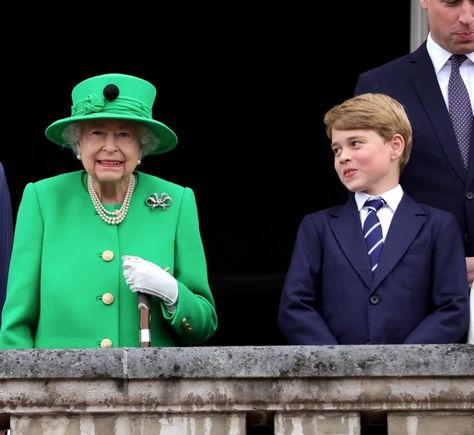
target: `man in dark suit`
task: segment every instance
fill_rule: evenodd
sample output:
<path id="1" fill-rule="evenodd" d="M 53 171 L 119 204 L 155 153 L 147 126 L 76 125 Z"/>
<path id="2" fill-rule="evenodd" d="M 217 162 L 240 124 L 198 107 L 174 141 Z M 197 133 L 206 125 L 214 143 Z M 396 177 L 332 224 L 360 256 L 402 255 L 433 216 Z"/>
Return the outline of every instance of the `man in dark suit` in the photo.
<path id="1" fill-rule="evenodd" d="M 0 162 L 0 315 L 5 298 L 6 285 L 11 252 L 13 232 L 13 224 L 11 203 L 9 190 L 3 166 Z M 0 317 L 0 324 L 1 322 L 1 315 Z"/>
<path id="2" fill-rule="evenodd" d="M 452 214 L 417 202 L 405 193 L 399 183 L 399 176 L 409 157 L 412 139 L 411 127 L 403 107 L 388 95 L 370 93 L 355 97 L 330 110 L 324 119 L 334 155 L 334 165 L 340 180 L 353 195 L 346 204 L 307 215 L 301 223 L 281 298 L 278 321 L 280 328 L 290 344 L 315 345 L 348 344 L 404 344 L 457 343 L 467 333 L 469 319 L 468 304 L 468 289 L 461 233 Z M 379 210 L 372 204 L 373 199 L 381 206 Z"/>
<path id="3" fill-rule="evenodd" d="M 361 74 L 355 89 L 355 94 L 374 92 L 384 93 L 393 97 L 403 104 L 409 117 L 413 130 L 413 148 L 410 161 L 401 175 L 401 186 L 416 200 L 445 210 L 454 214 L 463 234 L 468 278 L 468 282 L 472 283 L 474 279 L 474 135 L 473 116 L 470 122 L 470 151 L 467 159 L 464 163 L 448 109 L 448 83 L 451 70 L 451 54 L 458 54 L 467 56 L 459 69 L 471 100 L 471 111 L 474 106 L 474 2 L 470 0 L 447 1 L 443 0 L 420 0 L 421 7 L 427 11 L 430 33 L 426 41 L 413 53 Z"/>

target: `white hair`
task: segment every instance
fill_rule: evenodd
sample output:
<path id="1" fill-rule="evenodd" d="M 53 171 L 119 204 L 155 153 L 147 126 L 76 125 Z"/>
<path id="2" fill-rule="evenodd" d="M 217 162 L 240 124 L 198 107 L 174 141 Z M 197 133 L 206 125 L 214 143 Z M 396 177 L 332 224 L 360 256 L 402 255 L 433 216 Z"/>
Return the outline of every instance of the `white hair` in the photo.
<path id="1" fill-rule="evenodd" d="M 139 141 L 142 146 L 142 158 L 147 155 L 158 149 L 160 143 L 159 139 L 145 123 L 136 122 L 137 126 Z M 65 141 L 72 149 L 75 154 L 77 154 L 77 150 L 76 146 L 81 136 L 83 127 L 83 123 L 79 121 L 70 123 L 65 129 L 62 134 Z"/>

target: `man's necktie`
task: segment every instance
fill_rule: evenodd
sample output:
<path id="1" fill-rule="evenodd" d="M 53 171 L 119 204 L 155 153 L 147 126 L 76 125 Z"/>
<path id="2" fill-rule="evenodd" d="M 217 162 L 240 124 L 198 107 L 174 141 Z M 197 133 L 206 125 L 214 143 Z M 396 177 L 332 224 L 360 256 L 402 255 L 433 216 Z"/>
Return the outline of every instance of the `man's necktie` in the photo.
<path id="1" fill-rule="evenodd" d="M 385 204 L 384 200 L 380 198 L 374 198 L 366 201 L 365 205 L 368 209 L 368 214 L 363 226 L 363 232 L 366 243 L 372 270 L 373 273 L 378 265 L 378 260 L 383 247 L 383 239 L 382 228 L 377 213 L 380 208 Z"/>
<path id="2" fill-rule="evenodd" d="M 451 55 L 451 72 L 448 85 L 448 99 L 449 111 L 460 150 L 464 165 L 467 169 L 469 154 L 469 149 L 473 118 L 472 108 L 466 86 L 462 79 L 459 69 L 461 65 L 466 59 L 466 55 Z"/>

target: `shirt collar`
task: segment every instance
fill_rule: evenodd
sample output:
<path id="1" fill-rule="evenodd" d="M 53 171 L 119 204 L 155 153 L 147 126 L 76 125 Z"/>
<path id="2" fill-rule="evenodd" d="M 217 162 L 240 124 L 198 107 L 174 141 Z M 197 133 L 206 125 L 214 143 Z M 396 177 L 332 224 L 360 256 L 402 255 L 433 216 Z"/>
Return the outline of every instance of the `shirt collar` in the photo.
<path id="1" fill-rule="evenodd" d="M 435 42 L 432 38 L 430 33 L 427 38 L 427 50 L 432 61 L 434 69 L 437 75 L 440 71 L 446 64 L 452 54 L 443 48 Z M 474 63 L 474 52 L 466 54 L 466 55 L 469 60 Z"/>
<path id="2" fill-rule="evenodd" d="M 403 194 L 403 189 L 399 183 L 396 187 L 389 190 L 380 195 L 374 196 L 369 195 L 364 192 L 355 192 L 354 196 L 359 212 L 363 208 L 365 203 L 369 198 L 373 198 L 378 197 L 382 198 L 390 209 L 395 212 L 402 198 Z"/>

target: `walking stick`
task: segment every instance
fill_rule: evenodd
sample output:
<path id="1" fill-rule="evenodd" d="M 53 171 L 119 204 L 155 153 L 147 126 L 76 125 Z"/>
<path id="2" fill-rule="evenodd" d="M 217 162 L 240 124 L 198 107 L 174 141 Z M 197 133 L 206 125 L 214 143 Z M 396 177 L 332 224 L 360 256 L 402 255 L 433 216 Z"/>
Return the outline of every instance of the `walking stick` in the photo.
<path id="1" fill-rule="evenodd" d="M 138 308 L 140 312 L 139 337 L 140 347 L 150 347 L 151 343 L 150 322 L 151 324 L 151 296 L 142 292 L 138 292 Z"/>
<path id="2" fill-rule="evenodd" d="M 140 347 L 151 347 L 151 332 L 150 328 L 151 322 L 151 296 L 142 292 L 138 292 L 138 308 L 140 312 L 139 333 L 139 337 Z M 169 270 L 169 266 L 164 269 L 166 272 Z"/>

